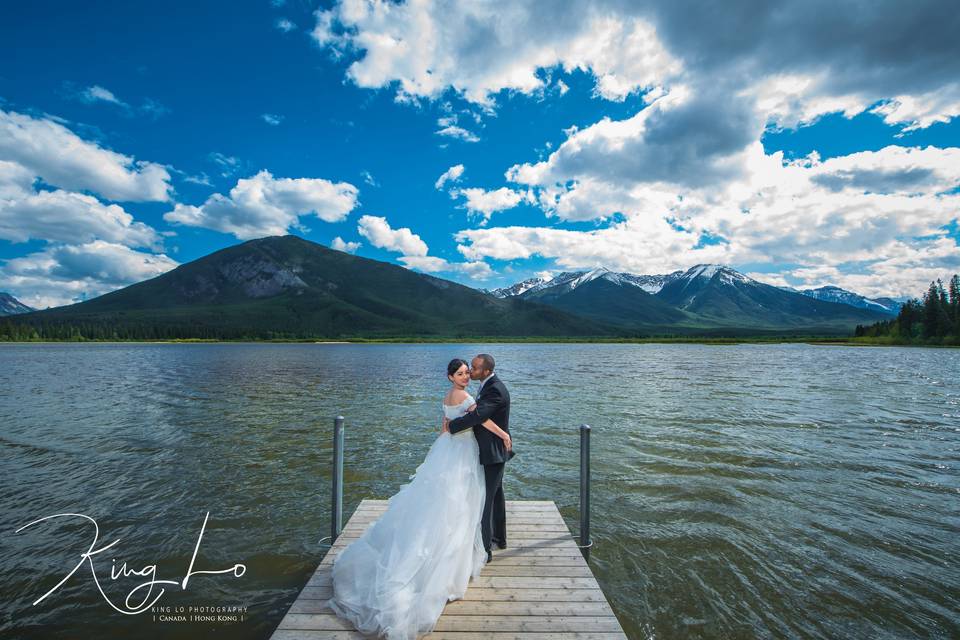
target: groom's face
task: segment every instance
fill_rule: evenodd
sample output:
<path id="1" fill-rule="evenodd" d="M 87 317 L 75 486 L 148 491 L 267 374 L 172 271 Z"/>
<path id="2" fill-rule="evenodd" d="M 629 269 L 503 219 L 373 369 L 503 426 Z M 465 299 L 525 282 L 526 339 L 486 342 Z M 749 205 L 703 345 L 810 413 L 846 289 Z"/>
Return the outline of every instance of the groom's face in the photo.
<path id="1" fill-rule="evenodd" d="M 484 361 L 480 358 L 476 357 L 471 361 L 470 374 L 471 380 L 483 380 L 490 372 L 483 369 Z"/>

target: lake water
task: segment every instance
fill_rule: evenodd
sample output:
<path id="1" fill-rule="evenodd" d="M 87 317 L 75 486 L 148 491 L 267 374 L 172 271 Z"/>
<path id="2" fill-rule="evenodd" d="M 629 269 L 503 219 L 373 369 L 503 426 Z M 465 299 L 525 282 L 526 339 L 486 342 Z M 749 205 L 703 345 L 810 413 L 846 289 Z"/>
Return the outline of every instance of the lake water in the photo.
<path id="1" fill-rule="evenodd" d="M 0 633 L 3 637 L 190 638 L 213 634 L 233 638 L 267 638 L 323 556 L 320 538 L 328 535 L 332 418 L 346 415 L 344 522 L 361 498 L 388 498 L 413 472 L 437 433 L 447 360 L 489 350 L 512 397 L 511 426 L 519 456 L 506 467 L 506 499 L 554 499 L 574 532 L 578 521 L 578 424 L 592 425 L 592 568 L 630 638 L 960 638 L 960 350 L 798 345 L 634 345 L 40 344 L 0 346 L 0 522 L 4 532 L 0 569 Z M 157 579 L 180 581 L 188 570 L 206 513 L 210 512 L 193 570 L 221 570 L 243 563 L 246 574 L 193 575 L 185 590 L 170 584 L 159 605 L 172 607 L 247 607 L 243 622 L 193 625 L 118 613 L 105 602 L 87 565 L 43 601 L 32 604 L 65 577 L 92 543 L 94 527 L 76 517 L 49 520 L 13 533 L 33 520 L 59 513 L 86 514 L 99 525 L 99 547 L 120 540 L 95 558 L 94 569 L 105 595 L 118 605 L 145 576 L 111 579 L 112 564 L 138 570 L 155 563 Z M 130 607 L 155 598 L 141 590 L 130 596 Z"/>

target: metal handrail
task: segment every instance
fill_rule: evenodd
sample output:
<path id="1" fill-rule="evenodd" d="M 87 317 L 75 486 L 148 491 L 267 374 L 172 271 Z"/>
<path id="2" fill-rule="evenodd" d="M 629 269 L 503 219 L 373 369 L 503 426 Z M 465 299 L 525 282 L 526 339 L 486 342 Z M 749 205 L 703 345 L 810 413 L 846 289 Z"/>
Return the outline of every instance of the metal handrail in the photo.
<path id="1" fill-rule="evenodd" d="M 333 462 L 331 507 L 331 535 L 323 538 L 318 542 L 322 544 L 329 539 L 331 547 L 342 532 L 342 523 L 344 443 L 344 416 L 337 416 L 334 421 Z M 591 429 L 589 425 L 583 424 L 579 427 L 580 437 L 580 501 L 579 505 L 580 527 L 579 535 L 580 541 L 579 547 L 584 553 L 585 558 L 589 561 L 589 550 L 594 545 L 590 537 L 590 437 Z"/>

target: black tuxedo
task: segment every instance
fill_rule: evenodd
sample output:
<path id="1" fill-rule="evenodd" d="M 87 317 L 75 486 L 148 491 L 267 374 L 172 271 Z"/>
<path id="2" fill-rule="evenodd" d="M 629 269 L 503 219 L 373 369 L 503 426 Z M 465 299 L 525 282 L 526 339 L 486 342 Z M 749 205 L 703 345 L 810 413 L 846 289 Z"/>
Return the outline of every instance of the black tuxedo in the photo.
<path id="1" fill-rule="evenodd" d="M 479 458 L 481 464 L 486 465 L 506 462 L 508 458 L 502 439 L 481 425 L 485 420 L 490 419 L 509 434 L 510 397 L 506 387 L 494 373 L 483 386 L 476 400 L 476 409 L 449 422 L 449 433 L 454 434 L 472 427 L 479 446 Z"/>
<path id="2" fill-rule="evenodd" d="M 501 439 L 481 425 L 485 420 L 490 419 L 509 434 L 510 395 L 504 385 L 494 373 L 484 384 L 476 400 L 476 408 L 462 416 L 451 421 L 448 426 L 450 433 L 454 434 L 469 428 L 473 429 L 479 448 L 479 459 L 484 468 L 486 493 L 482 514 L 481 525 L 483 543 L 486 550 L 490 552 L 492 539 L 497 539 L 501 544 L 506 545 L 506 524 L 505 503 L 502 484 L 505 462 L 513 457 L 513 450 L 508 454 Z"/>

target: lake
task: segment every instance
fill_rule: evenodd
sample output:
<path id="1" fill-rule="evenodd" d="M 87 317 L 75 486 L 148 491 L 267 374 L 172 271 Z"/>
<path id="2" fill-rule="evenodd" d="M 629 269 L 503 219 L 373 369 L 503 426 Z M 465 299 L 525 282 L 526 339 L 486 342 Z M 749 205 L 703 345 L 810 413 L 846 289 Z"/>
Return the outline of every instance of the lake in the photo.
<path id="1" fill-rule="evenodd" d="M 506 499 L 555 500 L 574 533 L 578 524 L 579 424 L 592 426 L 592 568 L 629 637 L 665 640 L 696 638 L 960 638 L 960 350 L 757 343 L 737 345 L 657 344 L 0 344 L 0 457 L 3 552 L 0 558 L 0 629 L 4 637 L 191 638 L 210 633 L 241 639 L 267 638 L 325 553 L 320 539 L 329 534 L 331 438 L 334 415 L 346 416 L 344 522 L 362 498 L 387 498 L 409 479 L 437 434 L 447 361 L 488 351 L 512 396 L 511 427 L 518 456 L 506 466 Z M 156 565 L 155 578 L 180 582 L 186 573 L 209 511 L 193 570 L 226 570 L 242 562 L 246 573 L 193 574 L 185 590 L 171 583 L 158 603 L 174 614 L 178 607 L 239 607 L 243 620 L 197 624 L 164 620 L 155 612 L 127 616 L 111 608 L 148 577 L 115 574 Z M 93 542 L 93 524 L 76 516 L 47 520 L 13 533 L 39 518 L 62 513 L 89 515 L 99 527 L 99 548 L 118 540 L 38 604 L 33 604 L 73 569 Z M 131 608 L 156 598 L 142 589 L 129 596 Z"/>

